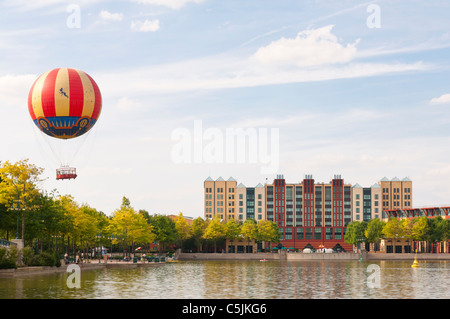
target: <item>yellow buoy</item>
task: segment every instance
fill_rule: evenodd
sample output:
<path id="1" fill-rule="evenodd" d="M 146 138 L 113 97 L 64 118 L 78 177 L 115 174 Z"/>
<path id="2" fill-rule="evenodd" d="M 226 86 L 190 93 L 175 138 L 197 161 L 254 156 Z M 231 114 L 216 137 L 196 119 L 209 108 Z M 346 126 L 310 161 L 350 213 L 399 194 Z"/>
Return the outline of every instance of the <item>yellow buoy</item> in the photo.
<path id="1" fill-rule="evenodd" d="M 416 252 L 415 258 L 412 265 L 411 266 L 411 267 L 416 268 L 420 267 L 420 266 L 417 260 L 417 249 Z"/>

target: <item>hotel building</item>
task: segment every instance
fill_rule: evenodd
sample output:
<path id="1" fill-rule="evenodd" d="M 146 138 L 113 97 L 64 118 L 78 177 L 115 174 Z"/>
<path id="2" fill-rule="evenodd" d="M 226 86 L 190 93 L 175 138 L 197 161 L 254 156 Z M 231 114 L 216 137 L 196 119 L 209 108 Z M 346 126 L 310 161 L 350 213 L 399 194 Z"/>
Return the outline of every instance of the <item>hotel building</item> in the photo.
<path id="1" fill-rule="evenodd" d="M 344 235 L 347 224 L 351 222 L 351 184 L 345 184 L 340 175 L 335 175 L 332 181 L 328 183 L 316 183 L 312 175 L 306 175 L 300 183 L 286 183 L 283 175 L 278 175 L 272 184 L 266 184 L 266 209 L 267 219 L 276 222 L 282 231 L 281 241 L 284 246 L 302 249 L 308 247 L 316 249 L 322 247 L 348 250 L 352 247 L 344 242 Z"/>
<path id="2" fill-rule="evenodd" d="M 412 202 L 412 182 L 407 177 L 401 181 L 396 178 L 389 180 L 385 178 L 370 187 L 362 187 L 358 184 L 352 185 L 344 182 L 340 175 L 336 175 L 329 183 L 316 183 L 312 175 L 305 175 L 302 181 L 291 183 L 285 181 L 284 175 L 277 175 L 271 184 L 259 184 L 254 187 L 248 187 L 231 177 L 226 181 L 220 177 L 215 181 L 209 176 L 204 182 L 204 218 L 212 218 L 217 215 L 226 222 L 231 219 L 243 222 L 248 219 L 262 220 L 266 219 L 276 222 L 282 233 L 280 239 L 283 246 L 302 249 L 307 247 L 317 249 L 322 247 L 348 250 L 352 247 L 344 242 L 344 237 L 347 225 L 352 221 L 368 221 L 374 218 L 388 219 L 383 210 L 406 208 L 411 208 Z"/>

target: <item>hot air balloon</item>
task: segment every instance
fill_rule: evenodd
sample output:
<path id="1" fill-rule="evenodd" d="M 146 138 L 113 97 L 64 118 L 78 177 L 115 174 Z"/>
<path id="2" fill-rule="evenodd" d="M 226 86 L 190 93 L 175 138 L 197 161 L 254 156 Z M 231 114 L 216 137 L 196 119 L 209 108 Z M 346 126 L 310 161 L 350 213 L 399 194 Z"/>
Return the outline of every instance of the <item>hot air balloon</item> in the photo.
<path id="1" fill-rule="evenodd" d="M 34 123 L 43 133 L 54 138 L 66 140 L 76 138 L 86 133 L 94 126 L 98 119 L 101 112 L 102 104 L 102 99 L 100 91 L 95 81 L 86 73 L 80 70 L 69 68 L 56 68 L 45 73 L 38 77 L 32 86 L 29 93 L 28 100 L 28 106 L 29 112 Z M 67 179 L 76 178 L 76 169 L 68 166 L 63 166 L 57 170 L 57 179 Z"/>

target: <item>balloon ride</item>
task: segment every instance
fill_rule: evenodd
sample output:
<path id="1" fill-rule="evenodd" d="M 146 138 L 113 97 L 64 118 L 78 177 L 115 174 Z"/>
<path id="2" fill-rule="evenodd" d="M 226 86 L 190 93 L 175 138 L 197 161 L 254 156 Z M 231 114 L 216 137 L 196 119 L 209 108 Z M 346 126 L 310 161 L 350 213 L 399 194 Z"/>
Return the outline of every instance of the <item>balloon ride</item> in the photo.
<path id="1" fill-rule="evenodd" d="M 102 104 L 102 99 L 100 91 L 95 81 L 86 73 L 80 70 L 69 68 L 56 68 L 45 73 L 39 76 L 32 86 L 29 93 L 28 100 L 28 107 L 31 118 L 40 131 L 53 138 L 65 140 L 74 139 L 81 136 L 90 130 L 94 126 L 98 119 L 101 112 Z M 78 177 L 75 168 L 65 165 L 56 170 L 57 180 L 70 179 Z"/>

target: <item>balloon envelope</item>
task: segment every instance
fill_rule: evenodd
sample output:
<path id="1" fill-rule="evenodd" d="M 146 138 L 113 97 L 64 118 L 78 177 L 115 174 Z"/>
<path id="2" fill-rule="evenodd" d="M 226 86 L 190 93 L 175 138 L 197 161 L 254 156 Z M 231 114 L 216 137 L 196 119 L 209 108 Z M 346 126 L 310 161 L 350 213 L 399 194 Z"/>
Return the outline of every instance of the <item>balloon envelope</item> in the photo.
<path id="1" fill-rule="evenodd" d="M 35 82 L 30 90 L 28 98 L 28 104 L 29 112 L 34 122 L 39 129 L 46 134 L 55 138 L 66 139 L 74 138 L 82 135 L 91 129 L 95 124 L 100 114 L 102 106 L 102 99 L 100 91 L 96 83 L 89 75 L 82 71 L 70 68 L 56 68 L 41 75 Z"/>

